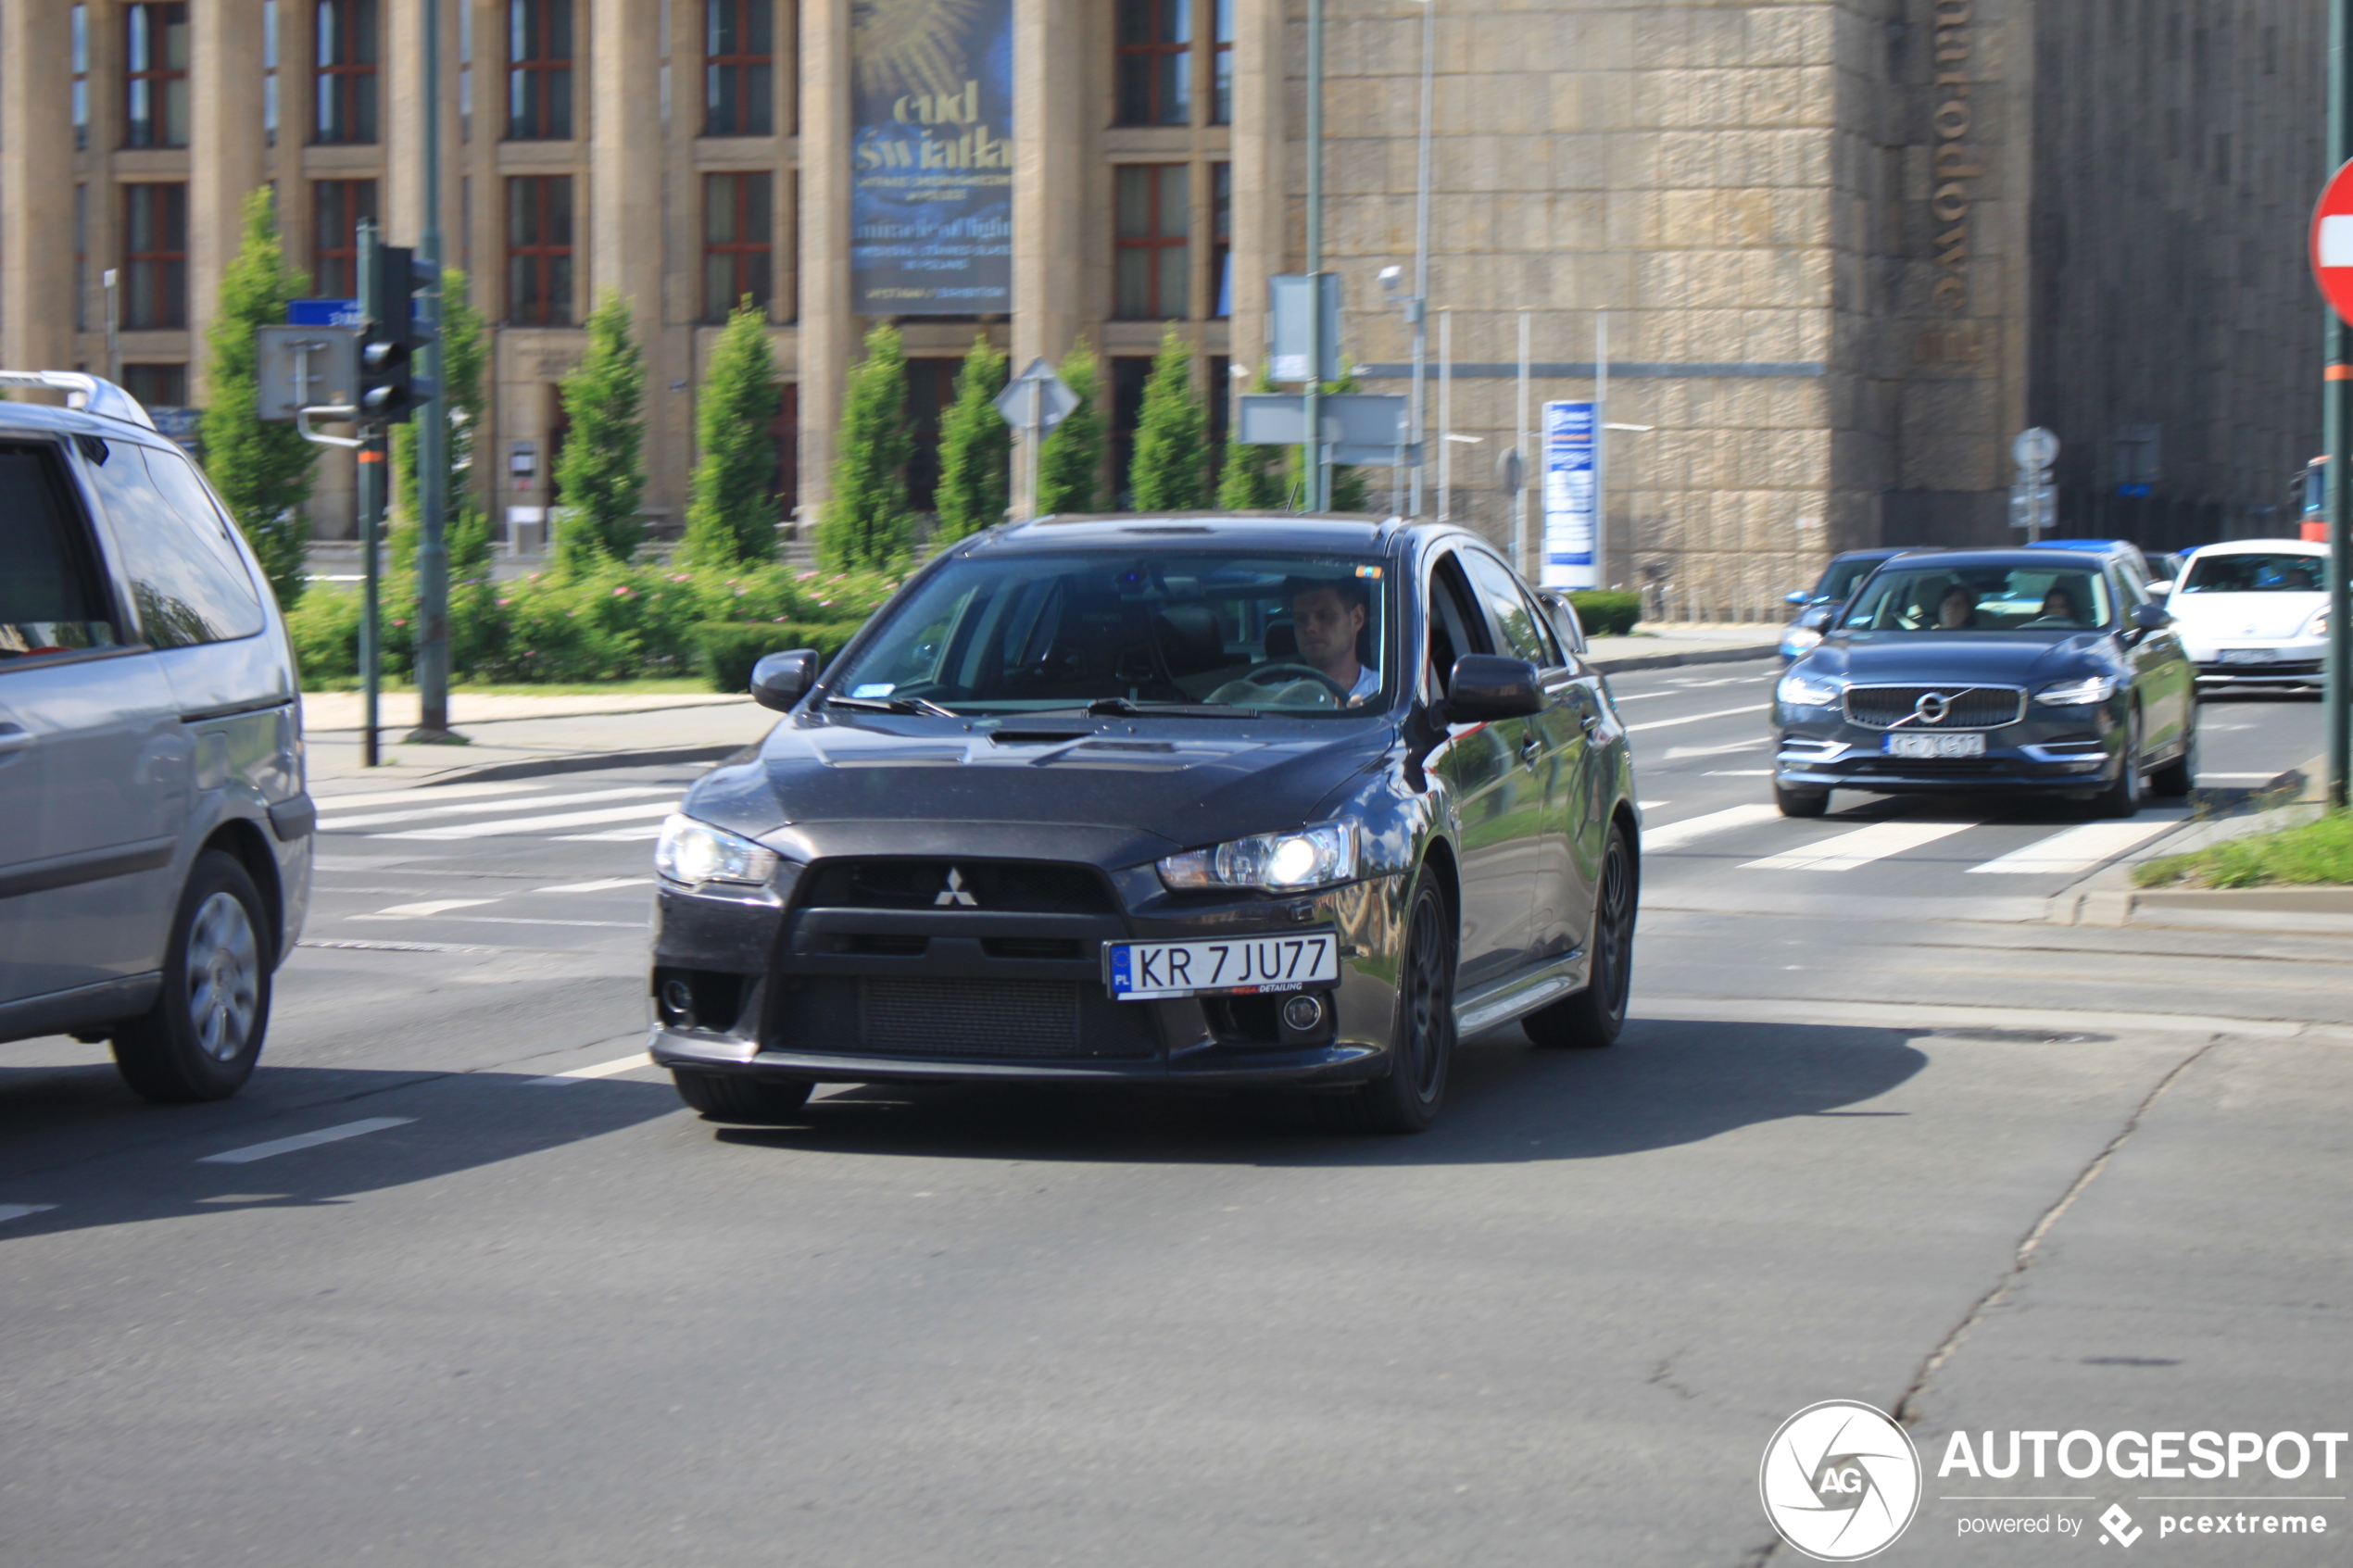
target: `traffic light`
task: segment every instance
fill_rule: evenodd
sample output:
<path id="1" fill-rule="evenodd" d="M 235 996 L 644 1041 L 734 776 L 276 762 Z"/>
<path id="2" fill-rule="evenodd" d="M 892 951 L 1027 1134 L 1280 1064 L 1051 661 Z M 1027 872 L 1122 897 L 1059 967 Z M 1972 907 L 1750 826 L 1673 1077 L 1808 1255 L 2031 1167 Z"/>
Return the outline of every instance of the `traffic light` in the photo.
<path id="1" fill-rule="evenodd" d="M 437 386 L 416 373 L 418 355 L 427 341 L 415 321 L 414 293 L 435 282 L 439 269 L 415 258 L 411 249 L 383 245 L 373 225 L 364 224 L 359 234 L 360 309 L 366 320 L 361 337 L 359 408 L 361 421 L 409 422 L 415 408 L 438 396 Z"/>

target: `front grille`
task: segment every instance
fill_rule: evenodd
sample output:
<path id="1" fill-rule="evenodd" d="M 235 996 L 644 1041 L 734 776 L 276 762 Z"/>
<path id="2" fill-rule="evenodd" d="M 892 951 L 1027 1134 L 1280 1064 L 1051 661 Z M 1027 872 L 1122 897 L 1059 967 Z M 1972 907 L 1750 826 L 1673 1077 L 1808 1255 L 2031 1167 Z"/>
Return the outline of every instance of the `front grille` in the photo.
<path id="1" fill-rule="evenodd" d="M 864 1049 L 887 1054 L 1007 1057 L 1065 1057 L 1079 1054 L 1079 998 L 1076 982 L 869 978 L 859 981 L 861 1041 Z"/>
<path id="2" fill-rule="evenodd" d="M 801 907 L 876 909 L 975 909 L 998 912 L 1088 914 L 1114 912 L 1111 895 L 1101 875 L 1090 867 L 1060 862 L 873 859 L 819 862 L 805 878 Z"/>
<path id="3" fill-rule="evenodd" d="M 1844 713 L 1851 723 L 1884 731 L 1899 725 L 1925 733 L 1992 729 L 2017 722 L 2023 717 L 2027 696 L 2022 688 L 1997 686 L 1862 685 L 1847 688 Z M 1920 698 L 1932 694 L 1942 696 L 1946 704 L 1945 717 L 1932 725 L 1918 716 Z"/>

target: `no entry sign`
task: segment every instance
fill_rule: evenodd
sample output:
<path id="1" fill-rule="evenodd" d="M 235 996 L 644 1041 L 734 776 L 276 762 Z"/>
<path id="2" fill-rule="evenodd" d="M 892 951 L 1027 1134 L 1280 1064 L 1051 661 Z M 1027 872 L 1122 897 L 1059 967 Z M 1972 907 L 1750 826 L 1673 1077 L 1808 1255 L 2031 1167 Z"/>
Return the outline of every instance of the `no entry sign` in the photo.
<path id="1" fill-rule="evenodd" d="M 2313 217 L 2310 241 L 2312 267 L 2321 290 L 2341 318 L 2353 324 L 2353 161 L 2337 170 L 2323 190 Z"/>

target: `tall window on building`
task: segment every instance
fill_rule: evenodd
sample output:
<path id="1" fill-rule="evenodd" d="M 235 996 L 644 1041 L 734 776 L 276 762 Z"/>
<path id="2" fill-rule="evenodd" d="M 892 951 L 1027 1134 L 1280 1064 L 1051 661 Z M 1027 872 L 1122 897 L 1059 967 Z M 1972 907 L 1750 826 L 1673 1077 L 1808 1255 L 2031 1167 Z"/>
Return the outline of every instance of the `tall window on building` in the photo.
<path id="1" fill-rule="evenodd" d="M 70 12 L 71 58 L 71 110 L 76 149 L 87 148 L 90 118 L 89 76 L 90 66 L 89 6 L 76 3 Z"/>
<path id="2" fill-rule="evenodd" d="M 187 366 L 183 363 L 130 363 L 122 366 L 124 388 L 144 406 L 151 408 L 185 407 L 187 403 Z"/>
<path id="3" fill-rule="evenodd" d="M 378 140 L 378 89 L 379 26 L 377 0 L 318 0 L 315 15 L 316 59 L 315 83 L 316 100 L 315 141 L 321 144 L 372 144 Z"/>
<path id="4" fill-rule="evenodd" d="M 279 108 L 279 8 L 277 0 L 262 0 L 262 32 L 263 71 L 261 113 L 266 145 L 276 146 L 280 120 Z"/>
<path id="5" fill-rule="evenodd" d="M 1213 99 L 1211 108 L 1211 123 L 1220 125 L 1232 124 L 1232 72 L 1235 34 L 1235 0 L 1213 0 Z"/>
<path id="6" fill-rule="evenodd" d="M 1118 123 L 1124 125 L 1182 125 L 1190 121 L 1191 0 L 1117 0 L 1116 63 Z"/>
<path id="7" fill-rule="evenodd" d="M 746 295 L 765 313 L 773 296 L 774 215 L 772 173 L 762 171 L 706 175 L 704 182 L 704 314 L 707 320 L 724 320 Z"/>
<path id="8" fill-rule="evenodd" d="M 1125 165 L 1116 167 L 1114 284 L 1116 316 L 1133 320 L 1167 320 L 1189 317 L 1189 206 L 1188 165 Z"/>
<path id="9" fill-rule="evenodd" d="M 129 330 L 181 330 L 186 326 L 187 202 L 184 182 L 124 184 L 125 220 L 123 237 L 124 286 L 121 296 L 122 325 Z"/>
<path id="10" fill-rule="evenodd" d="M 507 182 L 507 317 L 511 323 L 569 325 L 573 318 L 573 179 L 569 176 L 510 177 Z"/>
<path id="11" fill-rule="evenodd" d="M 312 187 L 315 220 L 314 267 L 315 287 L 320 297 L 346 299 L 358 297 L 358 224 L 379 218 L 375 180 L 315 181 Z"/>
<path id="12" fill-rule="evenodd" d="M 134 147 L 183 147 L 189 144 L 191 36 L 187 3 L 126 5 L 124 69 L 127 146 Z"/>
<path id="13" fill-rule="evenodd" d="M 766 135 L 774 132 L 775 0 L 705 0 L 705 45 L 706 116 L 704 134 L 711 136 Z"/>
<path id="14" fill-rule="evenodd" d="M 72 279 L 74 326 L 76 331 L 86 331 L 89 325 L 88 298 L 88 185 L 78 182 L 74 188 L 73 233 L 73 270 Z"/>
<path id="15" fill-rule="evenodd" d="M 561 140 L 573 137 L 573 26 L 572 0 L 508 0 L 508 140 Z"/>
<path id="16" fill-rule="evenodd" d="M 1211 316 L 1221 320 L 1232 314 L 1232 220 L 1233 199 L 1232 165 L 1227 162 L 1209 165 L 1212 186 L 1212 226 L 1210 264 Z"/>
<path id="17" fill-rule="evenodd" d="M 781 385 L 778 414 L 771 425 L 772 468 L 769 484 L 769 496 L 778 504 L 780 516 L 789 516 L 798 502 L 798 383 L 788 382 Z"/>

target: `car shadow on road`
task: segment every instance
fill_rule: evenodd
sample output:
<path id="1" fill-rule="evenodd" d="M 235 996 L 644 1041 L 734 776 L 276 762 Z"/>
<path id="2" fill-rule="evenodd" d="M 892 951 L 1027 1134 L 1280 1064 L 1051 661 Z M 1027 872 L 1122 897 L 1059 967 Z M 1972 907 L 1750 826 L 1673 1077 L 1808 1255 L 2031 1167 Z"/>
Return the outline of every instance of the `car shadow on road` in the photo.
<path id="1" fill-rule="evenodd" d="M 1907 1081 L 1928 1061 L 1906 1033 L 1890 1028 L 1636 1021 L 1615 1048 L 1576 1052 L 1543 1051 L 1522 1042 L 1516 1029 L 1482 1035 L 1456 1053 L 1448 1101 L 1435 1128 L 1416 1137 L 1340 1135 L 1320 1130 L 1307 1098 L 1297 1095 L 949 1085 L 873 1085 L 820 1095 L 789 1126 L 717 1126 L 712 1135 L 730 1144 L 796 1150 L 942 1158 L 1292 1165 L 1508 1163 L 1601 1158 L 1699 1142 L 1749 1124 L 1852 1110 Z"/>

